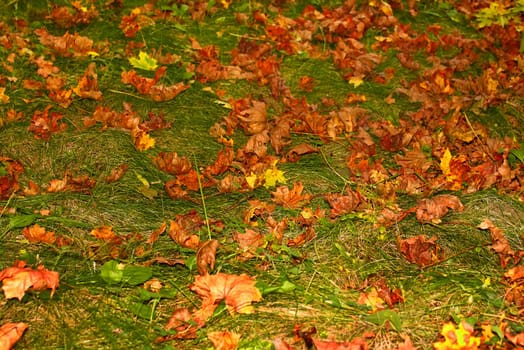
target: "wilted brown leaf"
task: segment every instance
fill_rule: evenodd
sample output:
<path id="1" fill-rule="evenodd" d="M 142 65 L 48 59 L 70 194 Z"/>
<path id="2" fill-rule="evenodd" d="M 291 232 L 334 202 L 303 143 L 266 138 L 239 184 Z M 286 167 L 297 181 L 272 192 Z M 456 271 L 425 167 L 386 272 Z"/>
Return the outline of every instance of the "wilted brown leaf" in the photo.
<path id="1" fill-rule="evenodd" d="M 116 168 L 112 169 L 110 174 L 105 178 L 106 183 L 111 183 L 115 182 L 119 180 L 123 177 L 127 170 L 129 166 L 127 164 L 123 164 Z"/>
<path id="2" fill-rule="evenodd" d="M 32 117 L 30 125 L 28 130 L 34 134 L 35 138 L 39 139 L 43 139 L 47 141 L 50 139 L 52 133 L 62 132 L 67 128 L 67 124 L 60 122 L 63 117 L 63 114 L 56 112 L 48 113 L 52 106 L 48 105 L 43 111 L 35 110 Z"/>
<path id="3" fill-rule="evenodd" d="M 199 230 L 201 226 L 205 223 L 198 213 L 195 211 L 191 211 L 186 214 L 182 214 L 176 215 L 175 220 L 170 220 L 170 226 L 168 232 L 169 236 L 176 242 L 185 248 L 196 249 L 200 246 L 200 240 L 199 236 L 194 233 Z"/>
<path id="4" fill-rule="evenodd" d="M 353 191 L 349 189 L 346 191 L 346 195 L 337 193 L 327 194 L 323 196 L 328 202 L 331 208 L 330 213 L 330 217 L 332 218 L 349 213 L 362 207 L 365 207 L 366 203 L 365 197 L 358 191 Z"/>

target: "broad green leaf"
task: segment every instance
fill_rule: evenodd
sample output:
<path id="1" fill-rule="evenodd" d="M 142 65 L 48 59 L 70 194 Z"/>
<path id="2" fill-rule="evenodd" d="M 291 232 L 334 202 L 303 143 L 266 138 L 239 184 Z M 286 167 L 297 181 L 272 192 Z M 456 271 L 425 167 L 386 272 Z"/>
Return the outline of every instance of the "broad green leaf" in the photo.
<path id="1" fill-rule="evenodd" d="M 33 214 L 29 214 L 25 215 L 19 215 L 12 217 L 9 219 L 8 230 L 9 230 L 16 228 L 23 228 L 33 224 L 37 217 L 37 215 Z"/>
<path id="2" fill-rule="evenodd" d="M 121 283 L 123 276 L 124 264 L 119 264 L 116 260 L 112 260 L 107 262 L 102 266 L 101 271 L 101 277 L 106 283 L 111 284 Z"/>
<path id="3" fill-rule="evenodd" d="M 135 68 L 149 71 L 153 71 L 157 68 L 158 68 L 157 60 L 148 55 L 147 53 L 140 51 L 139 54 L 139 58 L 133 57 L 129 58 L 129 61 L 131 65 Z"/>
<path id="4" fill-rule="evenodd" d="M 291 282 L 287 280 L 284 280 L 281 285 L 277 286 L 271 286 L 262 282 L 257 282 L 256 287 L 261 293 L 264 296 L 271 293 L 288 293 L 294 291 L 297 287 L 296 285 Z"/>
<path id="5" fill-rule="evenodd" d="M 101 276 L 104 281 L 109 284 L 114 284 L 121 283 L 131 285 L 137 285 L 145 282 L 151 278 L 152 274 L 152 269 L 148 267 L 140 266 L 136 266 L 126 265 L 113 260 L 107 262 L 102 266 L 101 271 Z"/>

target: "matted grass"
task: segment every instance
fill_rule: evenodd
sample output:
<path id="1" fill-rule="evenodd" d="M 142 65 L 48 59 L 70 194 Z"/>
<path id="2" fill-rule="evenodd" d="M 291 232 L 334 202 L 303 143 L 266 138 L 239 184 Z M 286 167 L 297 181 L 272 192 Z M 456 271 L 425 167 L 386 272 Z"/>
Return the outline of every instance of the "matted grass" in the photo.
<path id="1" fill-rule="evenodd" d="M 70 29 L 97 42 L 110 41 L 109 51 L 95 58 L 56 58 L 54 63 L 67 77 L 67 86 L 75 86 L 90 62 L 96 62 L 102 102 L 75 98 L 70 107 L 60 108 L 45 95 L 11 84 L 9 105 L 0 105 L 2 118 L 10 107 L 26 114 L 22 120 L 0 124 L 0 156 L 18 160 L 26 169 L 20 180 L 25 187 L 30 179 L 42 186 L 67 174 L 86 175 L 98 181 L 91 194 L 42 192 L 33 196 L 14 195 L 0 202 L 0 233 L 0 268 L 6 268 L 16 260 L 25 260 L 31 265 L 44 264 L 47 269 L 60 272 L 60 287 L 51 299 L 49 292 L 29 293 L 20 301 L 1 299 L 0 321 L 25 322 L 31 325 L 15 349 L 206 349 L 212 347 L 206 333 L 226 330 L 242 334 L 241 349 L 271 349 L 274 338 L 293 339 L 295 324 L 305 330 L 316 326 L 318 337 L 345 340 L 371 333 L 367 343 L 374 349 L 395 349 L 405 334 L 421 349 L 432 348 L 443 322 L 468 318 L 497 325 L 502 317 L 516 330 L 524 330 L 517 308 L 504 302 L 503 270 L 491 248 L 490 233 L 476 228 L 487 217 L 503 230 L 515 250 L 523 250 L 524 207 L 515 194 L 508 196 L 492 190 L 460 195 L 466 210 L 448 214 L 439 225 L 418 223 L 413 215 L 387 229 L 377 227 L 373 211 L 346 214 L 334 220 L 324 218 L 315 226 L 316 238 L 300 247 L 279 246 L 270 252 L 260 249 L 254 259 L 245 260 L 231 236 L 246 229 L 242 216 L 252 199 L 270 201 L 272 189 L 258 188 L 253 191 L 224 194 L 213 188 L 202 189 L 204 204 L 199 192 L 190 193 L 191 200 L 172 200 L 164 190 L 164 183 L 172 177 L 156 167 L 151 160 L 160 152 L 176 152 L 200 169 L 213 163 L 221 147 L 208 130 L 231 111 L 210 89 L 224 90 L 227 98 L 253 97 L 267 102 L 271 119 L 284 108 L 268 87 L 255 82 L 227 80 L 203 83 L 187 76 L 186 65 L 196 60 L 189 38 L 193 37 L 202 45 L 217 45 L 221 62 L 229 65 L 231 53 L 244 35 L 262 41 L 263 26 L 236 22 L 235 13 L 249 14 L 266 9 L 268 4 L 235 2 L 197 22 L 184 12 L 178 22 L 160 21 L 141 30 L 133 40 L 145 44 L 141 50 L 159 49 L 181 56 L 180 62 L 169 66 L 164 83 L 171 84 L 184 79 L 192 87 L 171 101 L 156 103 L 120 82 L 121 71 L 131 69 L 125 49 L 128 42 L 118 27 L 119 20 L 143 1 L 126 1 L 123 9 L 106 10 L 102 1 L 94 1 L 101 13 L 94 23 Z M 220 243 L 214 272 L 255 275 L 258 283 L 275 287 L 290 282 L 295 289 L 266 295 L 254 314 L 231 316 L 222 304 L 195 339 L 156 343 L 156 338 L 170 333 L 163 329 L 176 307 L 200 307 L 201 300 L 188 289 L 197 273 L 194 251 L 181 247 L 164 234 L 148 251 L 138 253 L 139 236 L 126 241 L 118 261 L 139 265 L 156 257 L 185 259 L 186 266 L 153 265 L 153 275 L 175 292 L 171 298 L 140 300 L 140 286 L 107 285 L 100 276 L 101 265 L 112 258 L 110 245 L 94 240 L 89 231 L 99 226 L 112 226 L 117 234 L 148 236 L 163 223 L 192 210 L 224 222 L 224 229 L 210 233 Z M 363 94 L 367 99 L 360 105 L 371 113 L 370 120 L 388 120 L 395 124 L 407 112 L 419 109 L 419 105 L 395 92 L 403 80 L 414 80 L 420 73 L 402 67 L 391 50 L 375 70 L 380 72 L 389 67 L 398 71 L 387 85 L 369 81 L 358 87 L 348 83 L 330 59 L 311 59 L 305 54 L 289 55 L 274 50 L 281 60 L 279 74 L 294 96 L 302 97 L 326 114 L 344 104 L 348 94 Z M 345 137 L 332 142 L 310 134 L 292 134 L 291 146 L 306 142 L 318 148 L 320 152 L 302 157 L 298 163 L 278 163 L 289 185 L 301 181 L 312 198 L 310 208 L 330 209 L 322 197 L 326 193 L 343 193 L 349 186 L 369 196 L 370 205 L 381 200 L 370 185 L 349 179 L 348 159 L 350 143 Z M 172 127 L 150 132 L 156 141 L 155 148 L 141 152 L 135 148 L 128 131 L 84 126 L 83 119 L 92 115 L 99 104 L 121 112 L 126 102 L 145 120 L 149 112 L 162 113 Z M 381 278 L 402 291 L 404 302 L 394 305 L 402 329 L 375 318 L 369 307 L 358 302 L 362 293 L 369 291 L 371 281 Z M 473 38 L 479 35 L 464 18 L 436 3 L 421 5 L 420 14 L 414 18 L 400 10 L 399 18 L 422 30 L 436 21 L 447 31 L 460 30 Z M 71 245 L 59 248 L 52 245 L 28 243 L 18 228 L 6 230 L 13 216 L 31 213 L 50 208 L 51 216 L 39 216 L 36 223 L 71 239 Z M 446 259 L 424 269 L 408 262 L 399 250 L 398 240 L 418 235 L 436 236 Z M 522 122 L 522 101 L 513 101 L 469 116 L 487 123 L 494 136 L 510 136 L 522 144 L 522 131 L 511 127 L 510 117 Z M 44 18 L 52 7 L 51 1 L 15 1 L 0 5 L 0 9 L 27 20 L 31 29 L 44 27 L 57 36 L 66 32 Z M 48 141 L 37 139 L 27 130 L 32 113 L 49 105 L 63 114 L 68 130 L 52 135 Z M 16 60 L 12 72 L 1 71 L 2 76 L 14 76 L 21 80 L 35 78 L 35 67 L 29 60 Z M 300 15 L 309 2 L 286 3 L 282 13 L 291 17 Z M 106 183 L 103 179 L 123 163 L 130 167 L 118 182 Z M 34 54 L 52 58 L 33 33 L 28 33 Z M 299 78 L 308 75 L 315 79 L 314 92 L 300 90 Z M 278 219 L 299 215 L 300 210 L 278 207 L 273 214 Z M 368 48 L 383 30 L 370 29 L 362 41 Z M 286 241 L 303 232 L 299 224 L 291 224 L 285 233 Z M 400 194 L 398 200 L 406 209 L 420 198 Z M 380 152 L 374 157 L 392 165 L 393 152 Z M 236 130 L 234 147 L 239 147 L 248 138 Z M 398 99 L 393 105 L 383 101 L 391 93 Z M 5 62 L 9 49 L 0 49 L 0 59 Z M 324 7 L 340 5 L 340 1 L 321 2 Z M 335 47 L 324 41 L 320 45 L 327 52 Z M 209 235 L 204 228 L 197 232 L 203 241 Z M 159 1 L 157 8 L 173 6 L 171 2 Z M 336 105 L 323 104 L 325 98 L 335 100 Z M 452 57 L 455 52 L 442 52 L 442 58 Z M 148 183 L 150 192 L 144 191 L 144 179 Z M 12 27 L 12 18 L 4 19 Z M 278 13 L 270 11 L 271 19 Z"/>

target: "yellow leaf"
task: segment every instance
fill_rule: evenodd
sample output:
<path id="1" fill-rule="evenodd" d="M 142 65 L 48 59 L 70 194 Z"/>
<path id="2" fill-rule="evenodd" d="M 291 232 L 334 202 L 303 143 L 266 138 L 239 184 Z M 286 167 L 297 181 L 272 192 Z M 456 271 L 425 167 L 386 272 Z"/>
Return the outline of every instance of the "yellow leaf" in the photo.
<path id="1" fill-rule="evenodd" d="M 451 174 L 450 165 L 450 164 L 452 157 L 450 150 L 447 147 L 441 159 L 440 160 L 440 167 L 444 175 L 448 176 Z"/>
<path id="2" fill-rule="evenodd" d="M 257 179 L 257 175 L 253 173 L 250 174 L 252 175 L 246 176 L 245 175 L 245 179 L 248 185 L 251 189 L 255 188 L 256 181 Z"/>
<path id="3" fill-rule="evenodd" d="M 10 98 L 9 97 L 8 95 L 5 95 L 5 87 L 0 87 L 0 102 L 4 104 L 8 103 Z"/>
<path id="4" fill-rule="evenodd" d="M 275 187 L 277 182 L 280 183 L 284 184 L 286 183 L 286 179 L 284 176 L 284 172 L 276 168 L 276 165 L 277 161 L 275 161 L 272 168 L 265 171 L 264 178 L 265 181 L 264 186 L 266 188 Z"/>
<path id="5" fill-rule="evenodd" d="M 347 81 L 351 84 L 356 88 L 362 84 L 363 82 L 363 81 L 362 77 L 352 77 Z"/>

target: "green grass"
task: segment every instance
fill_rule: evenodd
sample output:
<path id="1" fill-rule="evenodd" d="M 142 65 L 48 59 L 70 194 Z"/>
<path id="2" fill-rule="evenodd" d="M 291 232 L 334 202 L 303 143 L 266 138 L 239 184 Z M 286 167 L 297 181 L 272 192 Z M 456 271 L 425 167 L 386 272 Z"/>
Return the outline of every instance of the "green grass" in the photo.
<path id="1" fill-rule="evenodd" d="M 387 229 L 376 225 L 377 216 L 385 201 L 375 184 L 366 183 L 347 167 L 347 159 L 357 141 L 357 129 L 331 142 L 315 134 L 292 132 L 290 147 L 306 142 L 318 148 L 319 152 L 302 157 L 297 163 L 279 162 L 277 168 L 284 171 L 288 187 L 300 180 L 313 199 L 308 207 L 330 210 L 322 195 L 356 188 L 368 197 L 368 210 L 346 214 L 333 220 L 324 217 L 315 225 L 316 237 L 300 247 L 288 247 L 285 243 L 305 230 L 290 218 L 299 217 L 301 209 L 277 208 L 271 215 L 277 220 L 288 218 L 290 222 L 282 244 L 258 249 L 255 258 L 245 260 L 232 236 L 250 227 L 242 220 L 251 200 L 271 201 L 271 188 L 222 194 L 213 187 L 204 189 L 189 193 L 191 200 L 171 199 L 164 190 L 164 183 L 173 177 L 157 168 L 152 160 L 161 152 L 176 152 L 201 169 L 213 163 L 222 147 L 208 131 L 231 112 L 208 88 L 226 91 L 225 101 L 249 96 L 267 103 L 269 120 L 291 109 L 257 81 L 225 80 L 204 83 L 187 76 L 186 67 L 198 63 L 188 38 L 193 37 L 203 46 L 216 45 L 221 63 L 229 66 L 233 51 L 244 35 L 259 43 L 267 41 L 262 23 L 236 23 L 235 12 L 251 16 L 254 10 L 265 11 L 266 5 L 256 2 L 233 2 L 229 8 L 207 14 L 203 22 L 192 21 L 187 12 L 175 21 L 157 20 L 156 25 L 143 28 L 134 39 L 126 39 L 118 27 L 119 20 L 142 1 L 126 2 L 123 9 L 107 10 L 103 1 L 94 1 L 101 14 L 93 23 L 68 30 L 111 45 L 99 57 L 54 57 L 31 30 L 43 27 L 56 36 L 66 32 L 45 18 L 53 4 L 49 1 L 15 1 L 0 6 L 1 11 L 29 21 L 30 31 L 18 34 L 28 40 L 28 49 L 54 63 L 66 80 L 66 88 L 74 87 L 91 61 L 96 62 L 99 85 L 104 97 L 100 102 L 75 97 L 69 108 L 62 108 L 49 99 L 46 92 L 23 89 L 23 79 L 42 80 L 30 58 L 10 48 L 0 47 L 0 63 L 6 63 L 9 53 L 17 53 L 12 72 L 0 66 L 0 88 L 5 86 L 10 104 L 0 104 L 0 156 L 19 161 L 25 169 L 19 180 L 23 189 L 31 180 L 41 186 L 41 193 L 28 197 L 19 192 L 0 202 L 0 269 L 11 266 L 15 260 L 26 260 L 31 267 L 40 264 L 60 273 L 60 286 L 51 299 L 49 291 L 27 293 L 22 300 L 0 298 L 0 322 L 27 322 L 30 327 L 14 349 L 212 349 L 207 332 L 228 330 L 241 334 L 241 349 L 271 349 L 273 339 L 283 338 L 292 343 L 294 326 L 318 329 L 315 337 L 345 341 L 373 332 L 367 341 L 372 349 L 395 348 L 407 334 L 419 349 L 431 348 L 444 322 L 469 318 L 496 326 L 504 318 L 516 333 L 524 329 L 516 306 L 504 302 L 505 287 L 501 282 L 504 271 L 491 247 L 490 233 L 476 228 L 483 219 L 490 218 L 506 235 L 514 250 L 523 250 L 522 229 L 524 225 L 522 189 L 489 189 L 469 194 L 457 192 L 465 206 L 464 212 L 450 212 L 439 225 L 418 223 L 413 214 Z M 224 229 L 211 231 L 212 238 L 220 242 L 214 272 L 254 275 L 260 286 L 294 285 L 295 289 L 267 294 L 255 307 L 255 314 L 230 316 L 222 304 L 195 339 L 156 343 L 156 339 L 170 333 L 163 328 L 176 308 L 199 307 L 202 301 L 188 288 L 197 273 L 194 251 L 177 245 L 165 233 L 150 247 L 143 241 L 164 223 L 192 210 L 224 223 Z M 397 61 L 395 48 L 391 48 L 360 87 L 348 83 L 330 57 L 319 59 L 272 50 L 281 61 L 278 73 L 295 98 L 305 98 L 322 116 L 341 109 L 349 93 L 367 96 L 360 106 L 368 111 L 370 121 L 388 120 L 394 125 L 421 106 L 396 90 L 403 84 L 420 80 L 423 72 L 408 70 Z M 184 80 L 192 87 L 169 102 L 154 102 L 120 80 L 122 70 L 131 70 L 125 46 L 132 40 L 145 45 L 133 51 L 159 49 L 180 56 L 180 62 L 169 66 L 162 83 L 168 85 Z M 110 225 L 118 235 L 127 237 L 119 247 L 118 261 L 139 266 L 156 257 L 185 260 L 186 266 L 151 265 L 154 274 L 174 296 L 149 300 L 140 299 L 141 286 L 109 285 L 100 277 L 101 266 L 112 258 L 112 246 L 89 235 L 92 229 Z M 151 131 L 156 147 L 138 152 L 127 130 L 103 129 L 99 123 L 88 129 L 82 123 L 100 104 L 120 112 L 128 102 L 144 121 L 149 112 L 161 113 L 172 128 Z M 523 145 L 522 130 L 522 100 L 514 94 L 507 102 L 484 109 L 468 111 L 468 118 L 486 123 L 493 137 L 509 137 Z M 476 38 L 482 35 L 459 13 L 440 2 L 419 5 L 420 14 L 414 18 L 406 11 L 394 10 L 399 20 L 422 32 L 430 24 L 439 23 L 447 34 L 457 30 L 467 37 Z M 400 288 L 405 300 L 391 309 L 403 329 L 396 329 L 391 323 L 378 321 L 369 307 L 358 303 L 360 294 L 369 292 L 374 281 L 383 278 L 391 289 Z M 398 240 L 421 234 L 435 237 L 446 259 L 424 269 L 408 262 L 399 251 Z M 20 228 L 8 229 L 10 221 L 20 215 L 33 213 L 48 208 L 52 216 L 37 216 L 36 223 L 71 240 L 70 246 L 28 243 Z M 27 130 L 34 111 L 43 109 L 51 104 L 51 111 L 63 113 L 67 129 L 44 140 L 37 139 Z M 70 192 L 48 193 L 44 190 L 52 179 L 62 179 L 66 173 L 89 176 L 97 182 L 90 194 Z M 380 149 L 377 135 L 371 135 L 377 143 L 377 154 L 371 157 L 389 168 L 396 166 L 392 153 Z M 308 1 L 284 4 L 282 15 L 299 18 Z M 362 41 L 370 51 L 377 35 L 386 35 L 390 29 L 369 28 Z M 425 195 L 411 196 L 399 192 L 395 203 L 407 210 Z M 130 167 L 118 182 L 107 183 L 104 178 L 123 163 Z M 464 75 L 479 75 L 490 53 L 485 53 Z M 300 90 L 299 79 L 308 75 L 316 81 L 313 93 Z M 396 72 L 385 85 L 372 80 L 390 67 Z M 236 150 L 242 147 L 248 137 L 236 129 L 232 135 Z M 20 121 L 7 121 L 6 114 L 11 107 L 25 115 Z M 328 53 L 336 46 L 316 38 L 312 43 Z M 415 54 L 423 68 L 432 67 L 421 50 Z M 442 50 L 437 54 L 443 59 L 452 59 L 458 50 Z M 197 233 L 203 241 L 209 237 L 205 225 Z M 12 32 L 17 33 L 10 17 L 3 20 Z M 334 9 L 340 1 L 330 1 L 321 4 Z M 397 100 L 393 105 L 383 101 L 390 94 Z M 277 17 L 277 12 L 267 12 L 271 24 Z M 515 162 L 512 168 L 521 172 L 522 164 Z M 325 105 L 325 98 L 335 101 L 335 105 Z M 149 192 L 144 191 L 144 178 L 149 185 Z M 370 133 L 368 124 L 358 125 Z M 171 5 L 165 0 L 156 7 Z M 439 130 L 429 130 L 433 138 Z M 258 229 L 266 229 L 263 219 Z"/>

